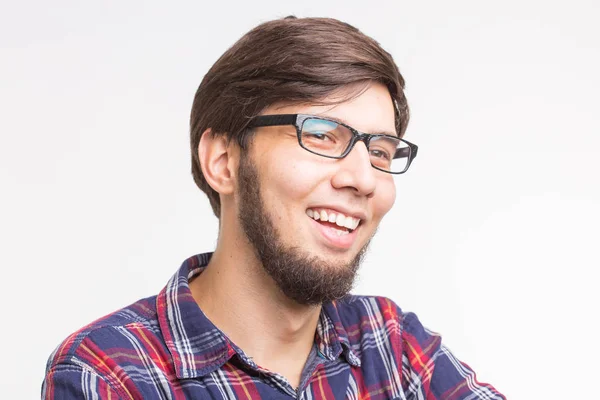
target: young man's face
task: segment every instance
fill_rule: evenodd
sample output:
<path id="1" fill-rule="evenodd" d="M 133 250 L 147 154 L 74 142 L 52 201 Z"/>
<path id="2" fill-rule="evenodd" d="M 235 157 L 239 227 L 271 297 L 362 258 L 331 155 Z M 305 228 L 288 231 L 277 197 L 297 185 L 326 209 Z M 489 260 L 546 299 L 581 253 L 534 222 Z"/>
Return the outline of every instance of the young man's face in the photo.
<path id="1" fill-rule="evenodd" d="M 358 142 L 345 159 L 330 159 L 313 154 L 300 147 L 294 126 L 258 127 L 251 145 L 240 163 L 238 191 L 238 215 L 245 233 L 257 251 L 265 268 L 285 294 L 300 303 L 315 304 L 343 296 L 350 290 L 361 257 L 382 218 L 391 208 L 395 200 L 395 186 L 392 175 L 372 168 L 365 144 Z M 387 87 L 374 82 L 358 97 L 335 106 L 321 106 L 299 105 L 269 108 L 262 114 L 309 114 L 337 119 L 364 133 L 382 133 L 395 134 L 395 117 L 393 104 Z M 361 219 L 355 230 L 321 220 L 326 215 L 328 220 L 343 216 L 346 222 Z M 320 218 L 315 220 L 316 212 Z"/>

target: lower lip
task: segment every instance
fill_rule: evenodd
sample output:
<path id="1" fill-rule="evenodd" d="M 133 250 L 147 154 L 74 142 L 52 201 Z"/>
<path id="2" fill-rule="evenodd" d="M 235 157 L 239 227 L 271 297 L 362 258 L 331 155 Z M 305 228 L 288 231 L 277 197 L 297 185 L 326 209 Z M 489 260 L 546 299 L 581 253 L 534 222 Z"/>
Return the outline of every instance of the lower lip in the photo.
<path id="1" fill-rule="evenodd" d="M 329 247 L 333 247 L 339 249 L 349 249 L 352 245 L 356 239 L 357 235 L 358 228 L 352 231 L 347 234 L 343 234 L 338 236 L 335 229 L 321 224 L 314 219 L 310 218 L 312 222 L 321 234 L 321 235 L 325 240 Z"/>

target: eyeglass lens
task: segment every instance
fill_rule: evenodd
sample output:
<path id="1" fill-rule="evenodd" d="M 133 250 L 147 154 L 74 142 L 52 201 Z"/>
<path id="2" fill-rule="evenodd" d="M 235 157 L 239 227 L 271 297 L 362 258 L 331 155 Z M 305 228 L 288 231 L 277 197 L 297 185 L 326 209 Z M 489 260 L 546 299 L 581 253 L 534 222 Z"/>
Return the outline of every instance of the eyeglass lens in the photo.
<path id="1" fill-rule="evenodd" d="M 310 118 L 304 121 L 301 131 L 301 143 L 307 149 L 317 154 L 325 156 L 339 157 L 346 151 L 353 137 L 352 131 L 344 126 L 332 121 L 314 118 Z M 407 167 L 411 150 L 407 144 L 399 139 L 388 136 L 379 135 L 371 137 L 368 147 L 370 159 L 372 165 L 383 170 L 397 173 L 405 171 Z"/>

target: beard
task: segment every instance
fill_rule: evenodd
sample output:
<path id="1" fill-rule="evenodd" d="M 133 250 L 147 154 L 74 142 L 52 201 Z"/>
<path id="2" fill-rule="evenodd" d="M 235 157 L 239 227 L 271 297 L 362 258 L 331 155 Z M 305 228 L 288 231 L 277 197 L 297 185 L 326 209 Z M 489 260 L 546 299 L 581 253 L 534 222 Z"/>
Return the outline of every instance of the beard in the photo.
<path id="1" fill-rule="evenodd" d="M 370 240 L 365 245 L 349 263 L 336 263 L 328 262 L 298 247 L 291 247 L 285 245 L 262 199 L 257 170 L 249 158 L 247 152 L 243 152 L 241 156 L 238 174 L 239 180 L 239 212 L 238 216 L 242 227 L 264 270 L 274 281 L 280 290 L 289 298 L 299 304 L 306 305 L 316 305 L 341 298 L 348 294 L 352 288 L 361 262 L 367 250 Z"/>

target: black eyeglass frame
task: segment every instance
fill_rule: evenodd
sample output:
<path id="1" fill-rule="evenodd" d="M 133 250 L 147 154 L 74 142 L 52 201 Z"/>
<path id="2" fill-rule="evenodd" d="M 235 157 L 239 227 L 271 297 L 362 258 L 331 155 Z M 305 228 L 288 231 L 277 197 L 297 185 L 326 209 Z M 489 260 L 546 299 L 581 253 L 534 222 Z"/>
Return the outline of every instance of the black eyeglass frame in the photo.
<path id="1" fill-rule="evenodd" d="M 271 115 L 259 115 L 252 118 L 249 123 L 248 128 L 291 125 L 296 128 L 298 142 L 301 147 L 307 151 L 316 155 L 328 158 L 337 159 L 341 159 L 347 156 L 357 142 L 362 141 L 368 149 L 371 139 L 378 137 L 389 137 L 407 144 L 408 148 L 397 149 L 392 159 L 396 159 L 404 157 L 408 157 L 407 163 L 403 171 L 399 172 L 388 171 L 371 164 L 372 167 L 380 171 L 396 175 L 402 174 L 406 172 L 417 155 L 418 149 L 417 145 L 396 136 L 383 134 L 373 134 L 363 133 L 342 122 L 319 116 L 303 114 L 275 114 Z M 303 123 L 309 119 L 319 119 L 335 123 L 349 129 L 353 136 L 344 152 L 339 156 L 325 155 L 314 151 L 304 146 L 301 138 Z M 408 155 L 405 153 L 408 149 Z"/>

